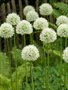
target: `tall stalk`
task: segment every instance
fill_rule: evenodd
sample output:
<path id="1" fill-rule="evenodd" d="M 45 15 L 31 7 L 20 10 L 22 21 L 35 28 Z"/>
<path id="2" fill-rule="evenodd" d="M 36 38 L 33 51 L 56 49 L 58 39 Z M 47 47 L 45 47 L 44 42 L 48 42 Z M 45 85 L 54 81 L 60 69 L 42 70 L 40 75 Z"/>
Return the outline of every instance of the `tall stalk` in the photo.
<path id="1" fill-rule="evenodd" d="M 62 46 L 63 48 L 62 43 L 62 36 L 61 38 L 60 45 L 60 50 L 62 56 Z M 62 59 L 61 57 L 60 63 L 62 66 Z M 61 68 L 62 68 L 62 67 L 61 66 Z M 61 75 L 62 75 L 62 74 L 61 73 Z"/>
<path id="2" fill-rule="evenodd" d="M 16 30 L 13 31 L 15 31 L 14 36 L 14 47 L 16 47 Z"/>
<path id="3" fill-rule="evenodd" d="M 7 48 L 7 52 L 9 57 L 9 61 L 10 67 L 9 66 L 10 70 L 10 74 L 11 84 L 11 90 L 13 90 L 12 81 L 12 68 L 11 64 L 12 60 L 11 49 L 10 45 L 11 46 L 10 44 L 9 46 L 9 39 L 6 39 L 6 47 L 4 48 Z M 12 43 L 12 42 L 11 41 L 11 43 Z"/>
<path id="4" fill-rule="evenodd" d="M 45 73 L 44 82 L 45 88 L 46 86 L 46 77 L 47 79 L 46 75 L 47 77 L 46 72 L 46 67 L 47 63 L 46 65 L 46 59 L 45 48 L 45 44 L 43 42 L 43 52 L 45 59 L 44 57 L 44 62 L 45 68 L 44 69 Z"/>
<path id="5" fill-rule="evenodd" d="M 30 62 L 30 71 L 31 83 L 31 90 L 34 90 L 34 85 L 32 72 L 33 66 L 32 62 Z"/>
<path id="6" fill-rule="evenodd" d="M 26 90 L 28 90 L 28 81 L 27 70 L 27 61 L 25 61 L 25 65 L 26 77 Z M 24 34 L 24 48 L 26 45 L 26 36 Z"/>
<path id="7" fill-rule="evenodd" d="M 60 75 L 62 78 L 63 71 L 62 64 L 63 66 L 62 59 L 63 58 L 60 58 L 60 73 L 61 71 Z M 63 43 L 62 45 L 62 40 L 63 40 L 61 36 L 60 40 L 61 39 L 60 43 L 60 47 L 61 57 L 62 57 L 63 45 L 62 47 Z"/>
<path id="8" fill-rule="evenodd" d="M 14 26 L 14 47 L 16 47 L 17 49 L 16 40 L 18 39 L 16 33 L 16 26 Z M 15 60 L 15 64 L 16 72 L 16 90 L 18 90 L 17 87 L 18 86 L 17 79 L 17 60 Z"/>
<path id="9" fill-rule="evenodd" d="M 7 55 L 8 55 L 7 48 L 8 48 L 7 45 L 7 41 L 4 37 L 4 51 L 6 54 Z"/>
<path id="10" fill-rule="evenodd" d="M 24 48 L 26 45 L 26 36 L 24 34 Z"/>
<path id="11" fill-rule="evenodd" d="M 16 65 L 16 90 L 18 90 L 17 87 L 18 83 L 17 82 L 17 59 L 15 63 Z"/>
<path id="12" fill-rule="evenodd" d="M 49 90 L 49 51 L 47 51 L 47 63 L 46 74 L 46 90 Z M 47 50 L 49 49 L 49 45 L 47 43 Z"/>
<path id="13" fill-rule="evenodd" d="M 32 62 L 30 62 L 30 70 L 31 82 L 31 89 L 34 90 L 34 84 L 32 72 L 33 66 Z M 30 36 L 30 44 L 33 44 L 33 33 L 31 33 Z"/>
<path id="14" fill-rule="evenodd" d="M 0 38 L 0 53 L 1 51 L 1 36 Z"/>
<path id="15" fill-rule="evenodd" d="M 27 71 L 27 61 L 25 61 L 25 69 L 26 73 L 25 71 L 26 77 L 26 89 L 24 90 L 28 90 L 28 82 Z"/>
<path id="16" fill-rule="evenodd" d="M 66 90 L 66 63 L 64 63 L 64 90 Z M 65 38 L 65 49 L 67 46 L 67 38 Z"/>
<path id="17" fill-rule="evenodd" d="M 30 36 L 30 44 L 33 44 L 33 33 L 31 33 Z"/>

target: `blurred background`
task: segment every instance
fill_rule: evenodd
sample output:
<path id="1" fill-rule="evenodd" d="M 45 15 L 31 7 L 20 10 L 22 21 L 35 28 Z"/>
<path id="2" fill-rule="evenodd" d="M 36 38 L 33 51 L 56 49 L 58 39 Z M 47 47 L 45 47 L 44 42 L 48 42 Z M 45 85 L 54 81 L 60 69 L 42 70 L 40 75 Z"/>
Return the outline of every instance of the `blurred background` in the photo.
<path id="1" fill-rule="evenodd" d="M 68 4 L 68 0 L 0 0 L 0 22 L 1 24 L 4 20 L 5 22 L 5 17 L 8 13 L 12 12 L 16 12 L 21 16 L 19 17 L 23 18 L 23 9 L 25 5 L 29 4 L 35 6 L 37 9 L 38 7 L 38 5 L 42 4 L 44 2 L 51 3 L 53 5 L 55 3 L 59 2 L 63 2 L 67 4 Z"/>
<path id="2" fill-rule="evenodd" d="M 51 22 L 50 27 L 54 28 L 55 30 L 55 22 L 57 17 L 61 15 L 65 15 L 68 16 L 68 0 L 0 0 L 0 25 L 4 22 L 5 22 L 6 17 L 9 13 L 14 12 L 20 15 L 21 19 L 25 19 L 25 16 L 23 14 L 23 9 L 26 5 L 30 5 L 34 6 L 37 12 L 38 12 L 39 8 L 39 4 L 40 5 L 45 2 L 46 3 L 50 3 L 53 7 L 53 11 L 52 15 L 51 15 L 47 18 L 49 22 L 50 21 Z M 38 37 L 38 32 L 37 35 L 34 37 L 38 43 L 39 40 Z M 4 45 L 3 42 L 3 38 L 2 41 L 1 39 L 2 43 L 1 47 L 5 46 Z"/>

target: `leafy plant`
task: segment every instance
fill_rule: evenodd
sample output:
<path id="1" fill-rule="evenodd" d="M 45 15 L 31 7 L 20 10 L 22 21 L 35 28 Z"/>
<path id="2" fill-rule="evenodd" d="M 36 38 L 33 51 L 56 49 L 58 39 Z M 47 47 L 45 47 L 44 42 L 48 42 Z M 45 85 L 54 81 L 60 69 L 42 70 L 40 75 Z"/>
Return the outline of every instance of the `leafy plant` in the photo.
<path id="1" fill-rule="evenodd" d="M 16 90 L 16 83 L 17 81 L 17 86 L 18 84 L 17 89 L 20 90 L 22 89 L 22 85 L 24 82 L 24 78 L 26 77 L 25 64 L 26 63 L 23 64 L 17 68 L 17 79 L 16 76 L 16 70 L 12 75 L 12 80 L 13 84 L 12 85 L 13 90 Z M 27 64 L 27 77 L 31 76 L 30 75 L 30 66 L 28 62 Z"/>
<path id="2" fill-rule="evenodd" d="M 0 74 L 1 74 L 5 76 L 9 77 L 9 70 L 10 72 L 9 65 L 9 59 L 6 55 L 5 53 L 1 53 L 0 51 Z"/>
<path id="3" fill-rule="evenodd" d="M 10 90 L 10 79 L 8 79 L 8 78 L 1 74 L 0 75 L 0 90 Z"/>
<path id="4" fill-rule="evenodd" d="M 63 3 L 57 2 L 59 3 L 55 3 L 53 4 L 54 8 L 53 14 L 56 18 L 57 17 L 61 15 L 66 15 L 67 17 L 68 13 L 68 5 L 62 2 Z"/>

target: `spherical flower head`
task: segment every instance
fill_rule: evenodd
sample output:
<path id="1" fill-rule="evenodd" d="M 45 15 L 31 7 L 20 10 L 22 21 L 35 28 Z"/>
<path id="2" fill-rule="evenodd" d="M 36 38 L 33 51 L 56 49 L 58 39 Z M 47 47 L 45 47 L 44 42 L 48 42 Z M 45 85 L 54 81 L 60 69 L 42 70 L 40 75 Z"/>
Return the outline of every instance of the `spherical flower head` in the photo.
<path id="1" fill-rule="evenodd" d="M 41 18 L 36 19 L 33 25 L 33 27 L 37 30 L 41 30 L 48 27 L 48 21 L 44 18 L 41 17 Z"/>
<path id="2" fill-rule="evenodd" d="M 38 17 L 39 19 L 39 16 L 37 12 L 33 11 L 29 11 L 26 16 L 26 20 L 30 22 L 35 21 Z"/>
<path id="3" fill-rule="evenodd" d="M 50 15 L 53 11 L 53 9 L 51 5 L 47 3 L 45 3 L 41 5 L 39 10 L 41 15 Z"/>
<path id="4" fill-rule="evenodd" d="M 9 13 L 6 19 L 6 22 L 9 23 L 14 26 L 17 25 L 20 20 L 19 14 L 18 16 L 16 13 L 11 13 L 10 15 Z"/>
<path id="5" fill-rule="evenodd" d="M 27 45 L 29 46 L 24 47 L 21 54 L 23 59 L 23 60 L 32 61 L 33 61 L 37 60 L 39 56 L 39 52 L 37 48 L 35 47 L 37 46 L 31 45 Z"/>
<path id="6" fill-rule="evenodd" d="M 25 15 L 26 16 L 29 11 L 35 11 L 34 7 L 30 5 L 29 5 L 27 6 L 23 9 L 24 16 Z"/>
<path id="7" fill-rule="evenodd" d="M 40 40 L 44 42 L 45 43 L 50 43 L 54 42 L 57 38 L 57 34 L 56 33 L 53 29 L 49 28 L 46 28 L 45 30 L 44 28 L 40 35 Z"/>
<path id="8" fill-rule="evenodd" d="M 11 24 L 7 23 L 3 23 L 0 28 L 0 37 L 5 38 L 11 38 L 14 34 L 14 29 Z"/>
<path id="9" fill-rule="evenodd" d="M 67 46 L 63 52 L 63 59 L 66 60 L 64 61 L 68 63 L 68 48 Z"/>
<path id="10" fill-rule="evenodd" d="M 67 17 L 63 15 L 62 15 L 58 17 L 56 22 L 57 26 L 61 25 L 62 24 L 68 24 L 68 17 Z"/>
<path id="11" fill-rule="evenodd" d="M 32 25 L 27 21 L 25 20 L 23 20 L 19 22 L 16 28 L 16 33 L 19 34 L 23 35 L 24 34 L 31 34 L 33 31 Z"/>
<path id="12" fill-rule="evenodd" d="M 63 37 L 68 37 L 68 24 L 62 24 L 57 28 L 57 32 L 58 36 Z"/>

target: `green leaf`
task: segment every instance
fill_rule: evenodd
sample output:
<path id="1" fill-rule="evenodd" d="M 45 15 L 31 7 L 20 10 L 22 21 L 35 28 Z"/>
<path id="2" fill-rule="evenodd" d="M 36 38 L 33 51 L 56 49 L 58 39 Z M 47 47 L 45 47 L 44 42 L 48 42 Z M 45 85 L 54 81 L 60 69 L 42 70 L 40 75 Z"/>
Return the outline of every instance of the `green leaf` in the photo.
<path id="1" fill-rule="evenodd" d="M 9 77 L 9 70 L 10 72 L 9 65 L 9 58 L 4 54 L 6 53 L 0 53 L 0 74 L 4 74 L 2 75 Z"/>
<path id="2" fill-rule="evenodd" d="M 53 14 L 56 19 L 58 17 L 63 14 L 62 13 L 60 10 L 54 9 L 52 14 Z"/>
<path id="3" fill-rule="evenodd" d="M 61 2 L 57 3 L 54 3 L 54 6 L 60 10 L 61 10 L 61 12 L 65 15 L 67 15 L 68 13 L 68 5 L 64 3 L 59 3 Z"/>
<path id="4" fill-rule="evenodd" d="M 17 68 L 17 79 L 16 76 L 16 70 L 12 75 L 12 79 L 13 85 L 12 83 L 13 89 L 14 90 L 16 90 L 16 80 L 17 82 L 17 86 L 18 90 L 21 90 L 22 86 L 22 84 L 26 75 L 25 66 L 25 64 L 22 65 Z M 27 77 L 31 76 L 30 75 L 30 66 L 28 62 L 27 64 Z"/>
<path id="5" fill-rule="evenodd" d="M 16 48 L 13 48 L 12 53 L 14 62 L 15 61 L 17 60 L 18 65 L 22 64 L 23 62 L 22 58 L 21 57 L 21 50 Z"/>
<path id="6" fill-rule="evenodd" d="M 61 57 L 63 57 L 60 55 L 62 55 L 60 51 L 54 50 L 53 49 L 53 53 L 58 56 Z"/>
<path id="7" fill-rule="evenodd" d="M 9 90 L 10 88 L 10 80 L 6 77 L 1 74 L 0 75 L 0 90 Z"/>

